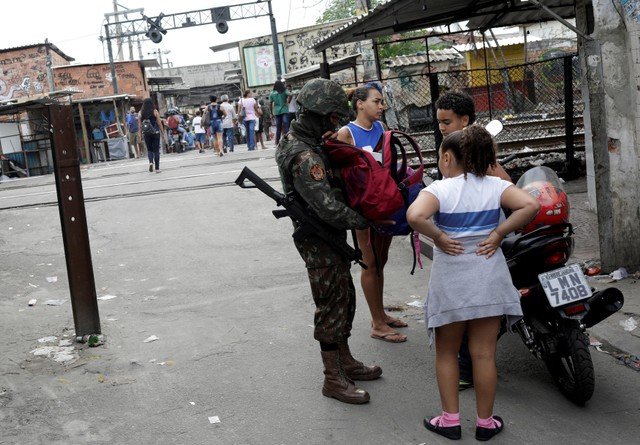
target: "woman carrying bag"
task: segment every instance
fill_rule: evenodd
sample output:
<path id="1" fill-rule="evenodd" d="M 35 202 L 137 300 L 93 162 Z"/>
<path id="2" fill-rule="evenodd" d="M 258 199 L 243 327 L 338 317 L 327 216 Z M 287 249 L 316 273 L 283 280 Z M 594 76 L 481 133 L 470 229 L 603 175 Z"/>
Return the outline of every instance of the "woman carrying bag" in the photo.
<path id="1" fill-rule="evenodd" d="M 252 151 L 256 148 L 255 135 L 255 127 L 259 119 L 261 112 L 260 108 L 256 100 L 252 97 L 253 95 L 252 90 L 246 90 L 244 93 L 242 98 L 239 103 L 238 117 L 239 121 L 243 121 L 246 131 L 248 151 Z"/>

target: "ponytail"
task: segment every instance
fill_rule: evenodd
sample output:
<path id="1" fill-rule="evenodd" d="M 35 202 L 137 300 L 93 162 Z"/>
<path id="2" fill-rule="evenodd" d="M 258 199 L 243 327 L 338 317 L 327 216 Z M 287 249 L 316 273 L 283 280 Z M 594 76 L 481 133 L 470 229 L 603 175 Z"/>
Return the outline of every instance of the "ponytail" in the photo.
<path id="1" fill-rule="evenodd" d="M 478 125 L 472 125 L 460 131 L 456 131 L 445 137 L 441 145 L 442 152 L 450 151 L 456 159 L 462 166 L 466 177 L 466 173 L 472 173 L 479 177 L 485 176 L 488 168 L 496 165 L 495 143 L 491 135 L 482 127 Z"/>
<path id="2" fill-rule="evenodd" d="M 485 176 L 488 168 L 496 166 L 496 162 L 495 143 L 491 135 L 482 127 L 478 125 L 472 125 L 463 129 L 460 141 L 463 155 L 463 166 L 465 173 L 470 172 L 479 177 Z"/>

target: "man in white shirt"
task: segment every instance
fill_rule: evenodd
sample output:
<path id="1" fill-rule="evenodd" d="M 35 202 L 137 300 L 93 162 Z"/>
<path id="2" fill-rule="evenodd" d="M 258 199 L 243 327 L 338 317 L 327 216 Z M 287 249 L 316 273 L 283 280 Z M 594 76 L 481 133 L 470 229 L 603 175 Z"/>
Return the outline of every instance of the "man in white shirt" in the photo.
<path id="1" fill-rule="evenodd" d="M 225 150 L 225 153 L 228 148 L 228 152 L 234 152 L 234 147 L 235 127 L 237 120 L 237 115 L 234 109 L 233 105 L 230 104 L 228 95 L 225 94 L 221 96 L 222 103 L 220 106 L 225 112 L 224 118 L 222 122 L 223 134 L 223 139 Z"/>

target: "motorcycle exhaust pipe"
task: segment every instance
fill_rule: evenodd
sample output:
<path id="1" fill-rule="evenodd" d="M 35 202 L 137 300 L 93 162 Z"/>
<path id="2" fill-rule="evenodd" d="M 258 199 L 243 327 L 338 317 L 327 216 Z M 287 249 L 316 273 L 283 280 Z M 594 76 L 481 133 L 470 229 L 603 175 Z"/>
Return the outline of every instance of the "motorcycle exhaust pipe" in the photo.
<path id="1" fill-rule="evenodd" d="M 624 297 L 621 291 L 616 288 L 608 288 L 604 290 L 596 292 L 587 302 L 589 305 L 589 309 L 585 315 L 581 320 L 581 322 L 587 329 L 599 323 L 622 308 L 624 301 Z"/>

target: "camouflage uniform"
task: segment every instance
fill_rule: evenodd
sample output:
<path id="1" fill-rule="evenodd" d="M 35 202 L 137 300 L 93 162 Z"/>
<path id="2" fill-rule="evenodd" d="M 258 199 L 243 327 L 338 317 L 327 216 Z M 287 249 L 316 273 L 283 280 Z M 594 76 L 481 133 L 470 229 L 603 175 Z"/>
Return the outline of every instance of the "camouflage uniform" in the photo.
<path id="1" fill-rule="evenodd" d="M 305 87 L 298 97 L 298 101 L 302 106 L 307 105 L 300 115 L 298 122 L 292 123 L 291 131 L 279 144 L 276 155 L 284 191 L 289 192 L 295 190 L 323 221 L 329 224 L 335 231 L 335 235 L 346 240 L 347 229 L 363 229 L 369 226 L 369 221 L 345 205 L 339 176 L 330 169 L 329 160 L 321 147 L 321 136 L 329 128 L 323 128 L 319 121 L 322 115 L 336 110 L 309 109 L 309 94 L 322 105 L 348 110 L 345 104 L 332 104 L 328 95 L 335 96 L 335 89 L 329 92 L 323 88 L 329 84 L 318 79 L 310 82 L 315 88 Z M 294 242 L 307 268 L 314 302 L 316 306 L 314 338 L 323 343 L 343 343 L 349 337 L 355 312 L 355 291 L 350 272 L 350 262 L 335 251 L 326 243 L 318 238 L 311 236 L 301 242 Z"/>

